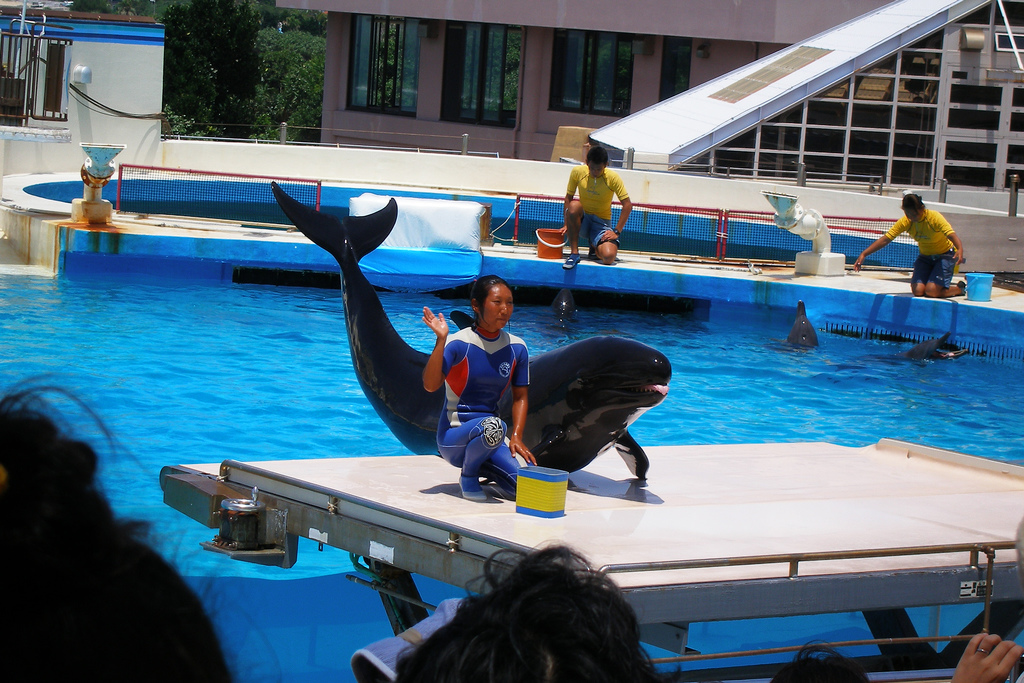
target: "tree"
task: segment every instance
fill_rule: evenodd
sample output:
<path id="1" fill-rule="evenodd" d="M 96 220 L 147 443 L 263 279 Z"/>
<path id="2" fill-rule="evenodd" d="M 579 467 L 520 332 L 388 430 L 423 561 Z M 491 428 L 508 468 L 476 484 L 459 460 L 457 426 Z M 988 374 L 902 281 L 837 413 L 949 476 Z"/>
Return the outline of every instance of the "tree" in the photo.
<path id="1" fill-rule="evenodd" d="M 164 13 L 165 39 L 164 96 L 165 109 L 174 112 L 177 120 L 192 121 L 200 128 L 209 123 L 215 135 L 230 137 L 247 137 L 255 116 L 252 102 L 259 80 L 259 60 L 256 48 L 256 39 L 260 25 L 260 14 L 249 2 L 229 0 L 192 0 L 188 3 L 169 6 Z"/>
<path id="2" fill-rule="evenodd" d="M 254 133 L 255 137 L 274 139 L 278 136 L 278 127 L 281 121 L 300 129 L 290 134 L 291 139 L 306 141 L 318 141 L 321 118 L 326 40 L 300 31 L 279 32 L 274 28 L 260 30 L 257 46 L 261 62 L 260 73 L 261 79 L 255 100 L 257 112 L 256 122 L 260 128 Z"/>
<path id="3" fill-rule="evenodd" d="M 112 9 L 109 0 L 74 0 L 71 9 L 71 11 L 93 13 L 112 13 Z"/>

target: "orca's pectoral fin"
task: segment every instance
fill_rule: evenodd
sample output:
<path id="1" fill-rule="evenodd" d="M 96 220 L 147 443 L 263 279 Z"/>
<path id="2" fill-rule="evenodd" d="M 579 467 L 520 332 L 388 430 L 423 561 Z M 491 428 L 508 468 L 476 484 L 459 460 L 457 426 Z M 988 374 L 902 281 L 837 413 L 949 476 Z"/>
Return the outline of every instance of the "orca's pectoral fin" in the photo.
<path id="1" fill-rule="evenodd" d="M 618 452 L 632 474 L 641 480 L 646 480 L 646 476 L 650 465 L 648 457 L 643 449 L 626 430 L 616 441 L 615 445 Z"/>
<path id="2" fill-rule="evenodd" d="M 550 425 L 543 430 L 541 440 L 537 445 L 530 449 L 535 458 L 539 458 L 544 452 L 548 448 L 553 444 L 558 442 L 565 438 L 566 435 L 563 429 L 557 425 Z"/>
<path id="3" fill-rule="evenodd" d="M 473 317 L 462 311 L 454 308 L 449 314 L 449 319 L 457 325 L 460 330 L 472 327 L 475 321 Z"/>
<path id="4" fill-rule="evenodd" d="M 287 218 L 309 239 L 314 243 L 327 251 L 340 261 L 340 257 L 343 252 L 345 239 L 345 232 L 341 222 L 337 217 L 330 214 L 325 214 L 308 207 L 289 196 L 276 182 L 271 182 L 271 188 L 277 202 Z"/>

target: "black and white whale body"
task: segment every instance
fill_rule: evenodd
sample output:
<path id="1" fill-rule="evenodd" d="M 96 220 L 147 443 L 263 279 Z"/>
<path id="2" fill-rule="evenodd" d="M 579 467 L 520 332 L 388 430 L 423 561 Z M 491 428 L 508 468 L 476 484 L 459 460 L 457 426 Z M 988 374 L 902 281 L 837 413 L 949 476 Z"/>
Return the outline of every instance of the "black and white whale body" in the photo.
<path id="1" fill-rule="evenodd" d="M 615 448 L 635 476 L 645 480 L 649 465 L 645 452 L 628 433 L 628 426 L 642 413 L 663 401 L 671 375 L 670 363 L 663 353 L 637 341 L 619 337 L 593 337 L 530 358 L 529 413 L 524 441 L 535 454 L 540 465 L 571 471 L 584 467 L 602 452 Z M 436 433 L 442 395 L 428 392 L 422 387 L 422 374 L 428 355 L 411 348 L 395 331 L 375 291 L 358 267 L 358 260 L 381 244 L 394 226 L 398 209 L 394 200 L 376 214 L 340 219 L 303 206 L 273 184 L 273 191 L 284 213 L 307 238 L 336 257 L 342 272 L 342 294 L 351 353 L 358 381 L 373 408 L 404 446 L 415 453 L 437 454 Z M 502 417 L 509 419 L 507 406 Z"/>

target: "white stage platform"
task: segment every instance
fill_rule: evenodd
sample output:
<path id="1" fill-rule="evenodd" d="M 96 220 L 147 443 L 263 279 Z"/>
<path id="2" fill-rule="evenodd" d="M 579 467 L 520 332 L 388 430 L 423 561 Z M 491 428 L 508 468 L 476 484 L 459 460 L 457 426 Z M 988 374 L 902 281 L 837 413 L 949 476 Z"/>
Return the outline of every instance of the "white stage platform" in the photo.
<path id="1" fill-rule="evenodd" d="M 436 456 L 377 457 L 192 465 L 166 468 L 160 476 L 167 503 L 211 527 L 217 527 L 220 500 L 247 496 L 254 485 L 268 509 L 268 539 L 288 551 L 287 537 L 304 536 L 406 570 L 462 587 L 479 574 L 485 557 L 502 548 L 527 549 L 554 542 L 570 544 L 616 580 L 638 612 L 641 624 L 673 623 L 907 607 L 984 601 L 990 570 L 993 600 L 1021 599 L 1013 544 L 1024 509 L 1024 467 L 888 440 L 869 447 L 851 448 L 822 443 L 657 447 L 647 449 L 652 465 L 647 486 L 639 486 L 616 456 L 604 455 L 583 471 L 571 474 L 565 517 L 547 520 L 516 513 L 514 502 L 499 499 L 477 504 L 460 498 L 456 470 Z M 235 553 L 237 558 L 267 562 L 251 554 Z"/>

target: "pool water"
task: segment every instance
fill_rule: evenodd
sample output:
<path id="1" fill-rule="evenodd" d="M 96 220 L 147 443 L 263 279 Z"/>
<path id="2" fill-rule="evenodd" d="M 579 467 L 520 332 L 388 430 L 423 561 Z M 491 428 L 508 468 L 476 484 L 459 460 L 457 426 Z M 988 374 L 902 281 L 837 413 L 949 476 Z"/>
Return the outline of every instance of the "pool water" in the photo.
<path id="1" fill-rule="evenodd" d="M 0 385 L 5 392 L 25 379 L 66 388 L 86 402 L 116 437 L 110 445 L 83 411 L 64 401 L 58 402 L 80 434 L 101 447 L 101 485 L 120 514 L 151 522 L 153 541 L 193 583 L 213 610 L 237 676 L 257 680 L 352 680 L 347 663 L 353 648 L 390 633 L 377 596 L 338 575 L 351 569 L 347 555 L 303 540 L 296 566 L 288 570 L 254 567 L 200 551 L 197 544 L 215 533 L 163 504 L 157 474 L 164 465 L 246 460 L 404 454 L 404 449 L 378 419 L 359 388 L 350 362 L 340 292 L 315 289 L 192 285 L 175 282 L 47 279 L 0 274 Z M 630 431 L 642 445 L 823 440 L 856 447 L 891 437 L 1003 460 L 1024 460 L 1024 399 L 1016 388 L 1024 385 L 1024 363 L 967 356 L 951 361 L 909 361 L 896 355 L 911 345 L 821 334 L 819 349 L 797 349 L 785 344 L 793 312 L 715 304 L 705 316 L 582 310 L 571 324 L 559 324 L 546 306 L 517 306 L 512 328 L 537 353 L 595 334 L 613 334 L 637 338 L 662 350 L 672 360 L 673 376 L 667 400 L 637 421 Z M 427 352 L 434 340 L 420 319 L 423 304 L 446 311 L 459 304 L 422 294 L 381 295 L 400 335 Z M 709 652 L 750 643 L 725 643 L 721 624 L 691 629 L 691 646 Z M 840 617 L 817 628 L 833 637 L 864 637 L 866 630 L 856 617 Z M 761 631 L 760 645 L 804 642 L 806 636 L 772 626 L 770 643 Z M 451 594 L 450 588 L 424 580 L 424 599 L 433 602 Z M 649 477 L 658 477 L 658 462 L 653 461 Z"/>

